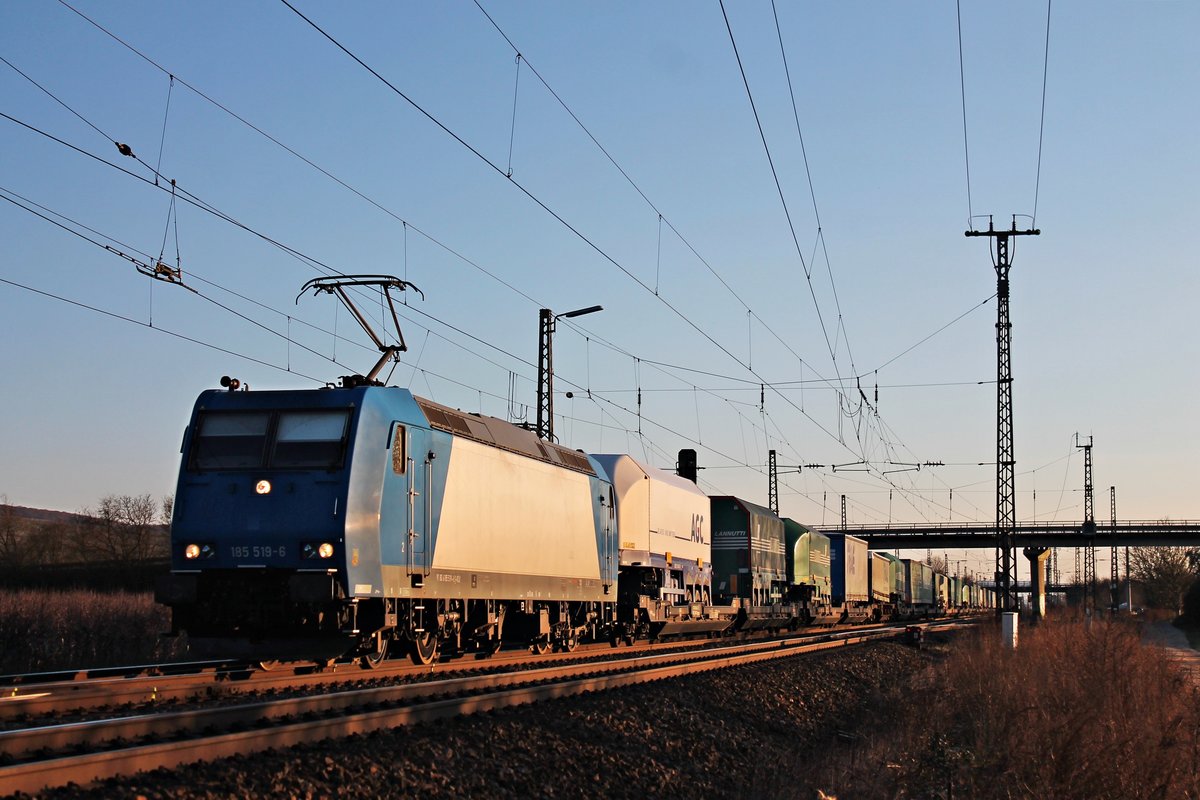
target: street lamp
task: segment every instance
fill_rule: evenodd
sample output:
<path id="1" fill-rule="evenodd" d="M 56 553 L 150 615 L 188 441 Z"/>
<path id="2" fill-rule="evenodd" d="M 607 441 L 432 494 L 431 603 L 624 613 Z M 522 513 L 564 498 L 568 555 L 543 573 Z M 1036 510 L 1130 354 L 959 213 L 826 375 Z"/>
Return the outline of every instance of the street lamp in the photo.
<path id="1" fill-rule="evenodd" d="M 578 317 L 604 310 L 600 304 L 555 315 L 550 309 L 540 309 L 539 364 L 537 418 L 536 433 L 540 439 L 554 441 L 553 424 L 553 371 L 552 338 L 558 319 Z"/>

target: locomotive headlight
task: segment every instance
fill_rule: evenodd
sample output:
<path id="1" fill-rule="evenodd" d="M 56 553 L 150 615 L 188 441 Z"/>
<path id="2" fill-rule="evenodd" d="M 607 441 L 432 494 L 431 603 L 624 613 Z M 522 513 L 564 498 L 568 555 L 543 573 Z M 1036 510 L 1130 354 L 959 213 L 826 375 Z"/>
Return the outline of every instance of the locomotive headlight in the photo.
<path id="1" fill-rule="evenodd" d="M 270 493 L 272 488 L 271 483 L 266 480 L 260 480 L 256 485 L 255 490 L 258 495 L 265 495 Z"/>
<path id="2" fill-rule="evenodd" d="M 301 557 L 304 559 L 315 559 L 313 558 L 327 559 L 332 558 L 334 554 L 334 544 L 327 542 L 322 543 L 306 542 L 301 543 Z"/>
<path id="3" fill-rule="evenodd" d="M 184 554 L 185 558 L 190 560 L 198 558 L 201 553 L 201 549 L 199 545 L 195 544 L 188 544 L 184 549 Z"/>

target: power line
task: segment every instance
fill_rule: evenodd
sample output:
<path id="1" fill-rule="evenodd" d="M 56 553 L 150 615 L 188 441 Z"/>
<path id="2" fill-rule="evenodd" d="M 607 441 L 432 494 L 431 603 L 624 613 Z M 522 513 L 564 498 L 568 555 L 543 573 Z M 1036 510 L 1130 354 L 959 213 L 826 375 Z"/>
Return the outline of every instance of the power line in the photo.
<path id="1" fill-rule="evenodd" d="M 797 134 L 805 167 L 805 171 L 813 206 L 814 216 L 829 278 L 836 309 L 838 313 L 839 326 L 845 335 L 844 319 L 839 297 L 829 258 L 819 212 L 812 175 L 799 119 L 795 93 L 788 63 L 775 1 L 772 0 L 772 11 L 791 102 Z M 847 352 L 852 371 L 856 371 L 851 347 L 847 335 L 845 339 Z"/>
<path id="2" fill-rule="evenodd" d="M 965 95 L 965 74 L 963 56 L 961 14 L 961 0 L 956 0 L 959 60 L 960 64 L 960 89 L 962 105 L 964 152 L 968 206 L 968 222 L 967 227 L 971 229 L 974 218 L 971 197 L 968 138 L 967 133 L 967 117 Z"/>
<path id="3" fill-rule="evenodd" d="M 23 290 L 88 310 L 96 313 L 143 327 L 219 352 L 239 358 L 276 370 L 299 376 L 320 385 L 326 383 L 320 379 L 235 351 L 183 334 L 145 322 L 59 295 L 0 277 L 1 282 Z"/>
<path id="4" fill-rule="evenodd" d="M 528 198 L 556 220 L 603 259 L 619 270 L 653 296 L 653 289 L 538 197 L 517 180 L 506 174 L 505 170 L 492 161 L 342 44 L 286 0 L 279 0 L 316 31 L 448 135 L 463 146 L 478 159 L 508 181 Z M 746 368 L 745 363 L 709 334 L 699 325 L 660 295 L 655 295 L 665 306 L 702 336 L 736 362 Z"/>
<path id="5" fill-rule="evenodd" d="M 206 100 L 224 111 L 240 121 L 263 136 L 311 166 L 329 177 L 341 185 L 374 205 L 387 213 L 391 216 L 402 222 L 405 226 L 406 230 L 411 225 L 407 221 L 387 209 L 382 207 L 379 203 L 373 200 L 349 185 L 312 161 L 285 145 L 276 138 L 271 136 L 264 131 L 238 115 L 208 95 L 202 92 L 181 79 L 179 79 L 181 84 L 193 91 Z M 101 31 L 125 47 L 133 52 L 166 75 L 173 81 L 177 79 L 172 73 L 126 42 L 94 21 L 79 12 L 68 4 L 63 1 L 63 5 L 74 12 Z M 422 231 L 414 226 L 411 226 L 416 230 L 424 235 L 432 241 L 468 263 L 512 290 L 517 292 L 526 298 L 532 301 L 530 297 L 509 284 L 498 278 L 495 274 L 490 272 L 474 262 L 467 259 L 459 253 L 448 248 L 443 244 Z M 698 258 L 708 266 L 708 268 L 716 274 L 712 268 L 686 239 L 680 235 L 677 229 L 667 220 L 668 224 L 676 234 L 680 236 L 681 241 L 684 241 Z M 583 128 L 582 122 L 579 122 L 577 115 L 567 107 L 544 79 L 539 73 L 538 77 L 559 100 L 567 110 Z M 788 348 L 800 361 L 802 365 L 804 360 L 798 356 L 792 348 L 767 325 L 759 316 L 759 319 L 770 332 L 778 339 L 785 344 Z M 626 177 L 643 196 L 645 196 L 628 175 L 615 161 L 609 154 L 610 161 L 611 159 L 614 164 Z M 591 135 L 589 131 L 584 127 L 585 132 L 595 141 L 595 137 Z M 602 148 L 597 140 L 596 144 L 604 152 L 608 155 L 607 151 Z M 735 297 L 744 304 L 740 297 L 737 297 L 736 292 L 734 292 Z M 832 436 L 832 432 L 825 430 L 826 434 Z M 726 282 L 726 286 L 732 291 L 732 289 Z M 824 430 L 823 426 L 817 425 Z M 503 35 L 503 31 L 499 32 Z M 653 209 L 653 205 L 651 202 L 651 206 Z M 720 275 L 716 276 L 720 279 Z M 804 411 L 802 408 L 798 410 Z M 646 198 L 648 203 L 650 201 Z M 511 40 L 509 40 L 511 45 Z"/>
<path id="6" fill-rule="evenodd" d="M 774 162 L 748 81 L 725 8 L 723 0 L 721 0 L 721 8 L 734 53 L 768 162 L 783 209 L 795 248 L 805 274 L 828 350 L 840 382 L 842 381 L 837 364 L 837 358 L 811 282 L 811 271 L 804 257 L 790 212 Z M 842 389 L 846 390 L 843 382 Z"/>
<path id="7" fill-rule="evenodd" d="M 497 174 L 501 175 L 528 198 L 556 220 L 606 261 L 618 269 L 648 293 L 654 296 L 685 323 L 753 375 L 762 379 L 752 368 L 714 338 L 697 323 L 660 295 L 656 295 L 652 288 L 634 274 L 514 178 L 472 146 L 388 80 L 286 0 L 280 1 L 321 35 L 429 120 L 463 146 Z M 819 428 L 845 448 L 854 452 L 842 439 L 818 424 Z M 793 405 L 789 399 L 783 399 Z M 806 416 L 811 417 L 797 407 Z"/>
<path id="8" fill-rule="evenodd" d="M 303 256 L 303 254 L 302 254 L 297 251 L 293 251 L 293 254 L 296 255 L 296 256 L 301 258 L 301 260 L 303 260 L 309 257 Z M 261 237 L 261 234 L 259 234 L 255 231 L 254 231 L 251 229 L 247 228 L 247 230 L 252 231 L 250 232 L 257 234 L 255 235 L 260 235 Z M 237 224 L 236 221 L 232 220 L 232 218 L 230 218 L 231 223 L 232 222 L 236 222 L 234 223 Z M 431 319 L 435 319 L 436 320 L 436 318 L 431 316 L 432 315 L 429 315 Z M 736 358 L 735 356 L 735 360 L 739 362 L 740 364 L 740 359 L 736 359 Z M 801 410 L 802 414 L 804 412 L 802 411 L 804 410 L 800 409 L 797 410 Z M 828 334 L 826 334 L 827 338 L 828 340 Z M 526 191 L 523 189 L 522 187 L 522 191 Z M 551 211 L 548 209 L 547 207 L 547 211 Z M 682 318 L 686 319 L 688 318 L 684 317 Z M 724 349 L 723 346 L 721 349 L 725 350 Z M 109 162 L 104 162 L 106 163 L 111 163 Z M 591 245 L 594 247 L 595 247 L 595 245 Z M 437 321 L 441 322 L 442 321 L 438 320 Z M 315 262 L 318 263 L 322 263 L 320 262 Z M 319 167 L 316 168 L 321 169 Z M 822 236 L 822 240 L 823 242 L 823 238 Z M 311 266 L 312 266 L 311 262 L 310 265 Z M 719 347 L 720 347 L 719 343 L 718 346 Z M 103 159 L 99 159 L 102 160 L 103 162 Z M 553 215 L 553 212 L 549 212 L 552 213 Z M 801 258 L 803 259 L 802 255 Z M 511 357 L 511 354 L 507 354 L 510 355 Z M 591 244 L 590 241 L 589 244 Z M 716 344 L 715 341 L 714 344 Z M 802 363 L 803 363 L 803 362 L 801 359 Z M 244 227 L 246 226 L 241 226 Z M 675 312 L 678 313 L 680 312 Z M 761 317 L 760 320 L 761 322 Z M 309 163 L 311 163 L 310 161 Z M 568 227 L 570 227 L 569 225 Z M 278 244 L 277 242 L 276 244 Z M 644 288 L 646 288 L 645 286 Z M 727 350 L 726 352 L 728 352 Z M 807 414 L 806 416 L 808 416 Z M 64 5 L 65 5 L 65 4 L 64 3 Z M 68 5 L 68 7 L 69 7 L 69 6 Z M 293 8 L 293 10 L 294 10 L 294 9 Z M 406 97 L 406 99 L 407 99 L 407 98 Z M 10 117 L 10 119 L 11 119 L 11 118 Z M 89 155 L 90 155 L 90 154 L 89 153 Z M 110 165 L 111 165 L 112 164 L 110 164 Z M 147 164 L 147 166 L 148 166 L 148 165 Z M 315 165 L 314 166 L 315 168 Z M 328 173 L 327 172 L 327 174 L 328 174 Z M 136 176 L 135 175 L 135 177 L 136 177 Z M 332 176 L 331 175 L 331 177 L 332 177 Z M 810 188 L 811 190 L 811 187 Z M 536 198 L 535 199 L 536 201 Z M 544 207 L 544 206 L 543 205 L 543 207 Z M 564 224 L 565 224 L 565 223 L 564 222 Z M 682 237 L 681 236 L 681 238 L 682 238 Z M 585 241 L 586 241 L 586 240 L 585 239 Z M 685 239 L 685 241 L 686 241 L 686 240 Z M 598 248 L 597 247 L 597 249 L 598 249 Z M 602 252 L 602 251 L 601 250 L 601 252 Z M 697 255 L 698 255 L 698 254 L 697 253 Z M 611 259 L 610 258 L 610 260 L 611 260 Z M 314 259 L 314 261 L 315 261 L 315 260 Z M 614 263 L 615 263 L 615 262 L 614 261 Z M 618 264 L 618 266 L 619 266 L 619 265 Z M 632 277 L 632 276 L 631 275 L 631 277 Z M 635 279 L 636 281 L 636 278 Z M 639 281 L 639 283 L 640 283 L 640 282 Z M 530 297 L 530 299 L 531 299 L 531 298 Z M 682 316 L 682 315 L 681 314 L 681 316 Z M 461 331 L 460 330 L 460 332 L 461 332 Z M 731 355 L 732 355 L 732 354 L 731 353 Z M 493 363 L 494 363 L 494 362 L 493 361 Z M 794 404 L 793 403 L 793 405 L 794 405 Z M 811 420 L 811 417 L 810 418 Z M 828 431 L 827 432 L 828 434 Z M 785 440 L 786 442 L 786 439 Z"/>
<path id="9" fill-rule="evenodd" d="M 275 144 L 353 193 L 400 222 L 405 226 L 405 232 L 410 227 L 432 242 L 494 280 L 535 304 L 544 305 L 487 269 L 446 245 L 350 185 L 327 170 L 288 146 L 253 124 L 207 94 L 182 79 L 178 78 L 164 67 L 113 33 L 62 0 L 62 4 L 102 32 L 131 51 L 163 73 L 195 93 L 199 96 Z M 733 291 L 724 280 L 680 233 L 674 227 L 669 220 L 665 220 L 675 233 L 708 268 L 729 288 L 731 292 Z M 798 358 L 803 366 L 803 359 L 772 329 L 764 321 L 764 326 Z M 618 170 L 622 172 L 640 194 L 646 197 L 623 169 L 609 156 Z M 623 349 L 604 341 L 593 334 L 593 338 L 617 352 L 626 353 Z M 536 70 L 529 66 L 557 99 L 555 92 Z M 585 126 L 584 129 L 602 151 L 609 155 Z M 563 102 L 564 107 L 576 120 L 583 128 L 582 124 L 570 109 Z M 472 336 L 490 347 L 491 343 Z M 744 305 L 744 301 L 734 292 L 734 296 Z M 815 374 L 821 374 L 813 369 Z"/>
<path id="10" fill-rule="evenodd" d="M 1040 183 L 1040 175 L 1044 129 L 1046 93 L 1048 70 L 1048 62 L 1050 35 L 1050 26 L 1051 0 L 1047 0 L 1046 33 L 1041 108 L 1039 130 L 1039 137 L 1036 180 L 1035 178 L 1035 199 L 1031 227 L 1036 228 L 1036 221 Z"/>
<path id="11" fill-rule="evenodd" d="M 111 246 L 91 238 L 48 216 L 13 199 L 7 195 L 20 196 L 0 186 L 0 198 L 70 233 L 99 248 L 140 266 L 149 268 L 147 264 L 141 264 L 135 259 Z M 350 368 L 333 359 L 285 336 L 265 325 L 194 289 L 183 284 L 179 284 L 205 300 L 277 337 L 284 338 L 289 342 L 314 355 L 327 360 L 336 365 L 346 369 Z M 113 238 L 85 226 L 80 226 L 89 231 L 112 241 L 117 242 Z M 42 206 L 37 207 L 74 223 L 70 218 L 47 209 Z M 155 327 L 151 322 L 148 327 Z"/>
<path id="12" fill-rule="evenodd" d="M 382 204 L 248 120 L 197 87 L 183 79 L 63 0 L 58 0 L 61 4 L 165 75 L 172 76 L 174 80 L 204 100 L 352 193 L 377 209 L 423 237 L 431 243 L 479 271 L 528 301 L 537 304 L 537 300 L 432 235 Z"/>
<path id="13" fill-rule="evenodd" d="M 189 194 L 184 199 L 192 198 L 191 202 L 202 208 L 215 214 L 219 218 L 246 230 L 263 239 L 279 247 L 285 251 L 294 255 L 309 265 L 320 265 L 331 272 L 338 272 L 333 268 L 328 266 L 314 258 L 306 255 L 300 251 L 283 244 L 262 233 L 255 230 L 239 222 L 217 210 L 212 206 Z M 153 185 L 161 189 L 162 187 L 143 177 L 135 174 L 98 156 L 96 156 L 82 149 L 68 143 L 63 140 L 37 128 L 14 118 L 0 111 L 0 115 L 13 121 L 32 131 L 44 136 L 77 152 L 90 157 L 100 162 L 108 165 L 147 184 Z M 503 350 L 490 343 L 483 340 L 435 317 L 409 305 L 408 309 L 434 320 L 446 326 L 483 344 L 485 344 L 527 365 L 531 365 L 531 363 L 513 354 Z M 94 244 L 129 260 L 129 256 L 125 256 L 121 253 L 105 246 L 101 243 L 92 240 L 77 231 L 73 230 L 66 226 L 41 214 L 37 214 L 53 224 L 87 240 Z M 209 301 L 236 314 L 246 320 L 253 323 L 267 331 L 279 336 L 278 332 L 273 331 L 269 328 L 231 309 L 209 298 L 205 297 Z M 648 419 L 646 421 L 674 435 L 680 436 L 690 442 L 691 440 L 674 431 L 666 426 Z M 709 451 L 728 459 L 737 461 L 733 457 L 719 451 L 710 446 L 699 445 Z M 633 413 L 629 410 L 605 398 L 598 398 L 605 402 L 628 413 Z M 271 365 L 266 362 L 259 362 L 286 371 L 286 369 Z M 323 358 L 329 358 L 314 351 L 313 352 L 317 355 Z M 572 384 L 571 385 L 582 390 L 583 387 Z M 318 380 L 309 376 L 303 376 L 314 380 Z M 340 364 L 338 365 L 348 369 L 350 368 Z M 20 206 L 20 204 L 10 200 L 16 205 Z M 65 298 L 57 298 L 72 302 Z M 102 233 L 97 235 L 105 236 Z M 181 336 L 179 338 L 189 338 Z M 570 383 L 568 380 L 563 382 Z M 116 241 L 114 238 L 110 241 Z M 146 327 L 154 327 L 149 325 Z M 336 363 L 338 362 L 328 359 Z M 106 236 L 103 238 L 110 238 Z M 25 210 L 30 211 L 30 209 Z"/>
<path id="14" fill-rule="evenodd" d="M 216 346 L 198 339 L 180 334 L 145 323 L 95 307 L 84 304 L 76 301 L 19 284 L 7 280 L 6 283 L 10 283 L 15 286 L 66 302 L 83 307 L 96 312 L 105 314 L 157 330 L 161 330 L 172 335 L 185 340 L 195 342 L 219 351 L 224 352 L 267 366 L 287 372 L 293 372 L 290 368 L 286 368 L 239 353 Z M 94 240 L 47 216 L 24 206 L 8 197 L 0 195 L 4 199 L 23 209 L 40 217 L 62 229 L 67 231 L 99 247 L 129 260 L 130 257 L 98 241 Z M 531 362 L 526 361 L 515 355 L 499 348 L 479 338 L 441 320 L 417 309 L 409 305 L 408 310 L 421 314 L 479 342 L 490 346 L 522 363 L 532 366 Z M 42 134 L 83 154 L 88 155 L 104 163 L 114 167 L 143 181 L 149 183 L 149 181 L 105 160 L 73 146 L 42 131 L 13 118 L 3 115 L 1 111 L 0 114 L 34 131 Z M 212 303 L 238 316 L 272 334 L 278 336 L 282 335 L 266 326 L 212 299 L 198 293 L 197 294 Z M 671 434 L 682 438 L 686 441 L 694 441 L 689 438 L 663 424 L 651 419 L 642 416 L 643 420 Z M 736 462 L 735 458 L 714 448 L 710 445 L 703 445 L 697 442 L 698 446 L 704 447 L 704 449 L 729 460 Z M 597 399 L 625 412 L 630 414 L 634 413 L 631 410 L 606 398 L 598 397 Z M 321 263 L 285 245 L 280 244 L 285 250 L 295 253 L 301 257 L 307 262 L 316 263 Z M 324 355 L 303 346 L 299 345 L 305 349 L 342 367 L 348 369 L 349 368 Z M 318 383 L 324 383 L 318 379 L 301 373 L 295 372 L 296 374 Z M 270 241 L 275 242 L 263 234 L 253 231 L 245 226 L 239 224 L 239 227 L 245 228 Z M 564 379 L 563 382 L 581 390 L 584 388 Z M 117 240 L 106 235 L 96 232 L 98 235 L 115 242 Z M 95 231 L 84 226 L 80 226 L 90 231 Z M 228 219 L 223 215 L 218 215 L 223 219 Z M 57 215 L 65 219 L 69 219 L 62 215 Z M 57 214 L 58 212 L 49 212 Z M 475 355 L 479 354 L 471 353 Z"/>

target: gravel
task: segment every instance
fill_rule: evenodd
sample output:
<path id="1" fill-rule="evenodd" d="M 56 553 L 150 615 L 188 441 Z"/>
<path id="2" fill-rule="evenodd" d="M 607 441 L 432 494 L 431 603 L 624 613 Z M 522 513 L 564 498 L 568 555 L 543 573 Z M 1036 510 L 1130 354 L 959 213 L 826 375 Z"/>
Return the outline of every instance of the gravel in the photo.
<path id="1" fill-rule="evenodd" d="M 554 797 L 644 798 L 648 796 L 721 797 L 816 797 L 811 752 L 831 746 L 840 730 L 859 729 L 872 715 L 871 702 L 881 687 L 906 681 L 928 664 L 927 654 L 893 643 L 883 643 L 715 672 L 463 718 L 148 773 L 82 788 L 73 786 L 42 793 L 45 798 L 200 798 Z"/>

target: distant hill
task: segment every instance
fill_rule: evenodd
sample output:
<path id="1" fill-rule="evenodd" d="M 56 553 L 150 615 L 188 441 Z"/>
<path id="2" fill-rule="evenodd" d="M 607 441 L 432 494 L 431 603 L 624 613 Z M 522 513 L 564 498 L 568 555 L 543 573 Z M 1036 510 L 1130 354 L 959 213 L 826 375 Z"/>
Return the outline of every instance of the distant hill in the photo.
<path id="1" fill-rule="evenodd" d="M 0 509 L 7 510 L 11 509 L 11 512 L 16 519 L 28 520 L 45 523 L 77 523 L 89 518 L 84 515 L 76 513 L 26 507 L 14 505 L 0 505 Z"/>

